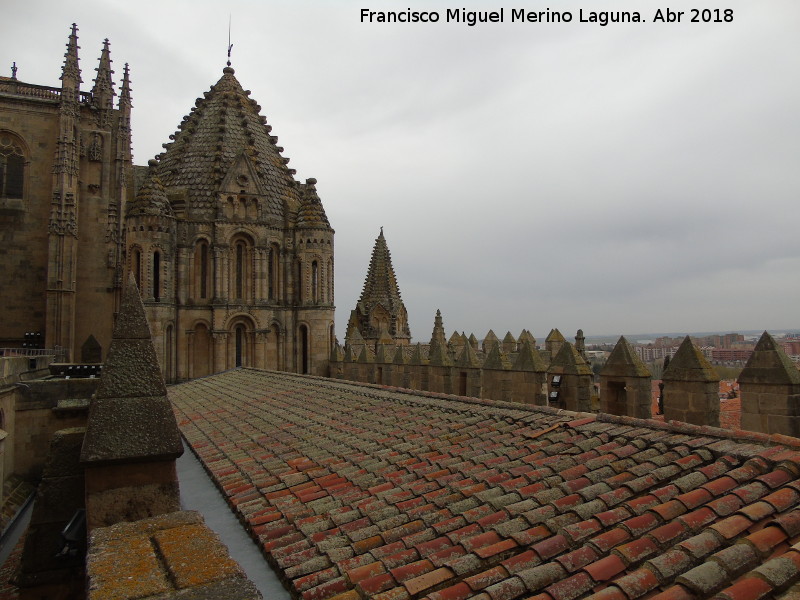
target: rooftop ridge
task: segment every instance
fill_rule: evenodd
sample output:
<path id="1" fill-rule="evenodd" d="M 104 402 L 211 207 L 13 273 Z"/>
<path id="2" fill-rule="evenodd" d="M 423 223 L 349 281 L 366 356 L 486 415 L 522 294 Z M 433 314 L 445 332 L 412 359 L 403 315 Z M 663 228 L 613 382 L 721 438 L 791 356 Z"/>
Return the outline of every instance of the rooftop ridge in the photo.
<path id="1" fill-rule="evenodd" d="M 653 419 L 644 419 L 622 415 L 613 415 L 609 413 L 589 413 L 536 405 L 434 392 L 430 392 L 380 384 L 362 383 L 317 376 L 264 370 L 251 367 L 243 367 L 204 377 L 208 380 L 238 370 L 272 374 L 289 379 L 302 380 L 313 380 L 329 383 L 332 387 L 353 388 L 366 388 L 381 392 L 387 392 L 404 396 L 415 396 L 434 399 L 446 399 L 472 406 L 563 416 L 570 422 L 577 421 L 611 423 L 687 435 L 710 437 L 722 440 L 743 441 L 766 446 L 780 445 L 800 450 L 800 439 L 778 434 L 767 434 L 743 430 L 733 430 L 710 426 L 702 426 L 676 421 L 664 421 Z M 741 457 L 750 457 L 748 452 Z M 797 459 L 800 465 L 800 454 Z"/>

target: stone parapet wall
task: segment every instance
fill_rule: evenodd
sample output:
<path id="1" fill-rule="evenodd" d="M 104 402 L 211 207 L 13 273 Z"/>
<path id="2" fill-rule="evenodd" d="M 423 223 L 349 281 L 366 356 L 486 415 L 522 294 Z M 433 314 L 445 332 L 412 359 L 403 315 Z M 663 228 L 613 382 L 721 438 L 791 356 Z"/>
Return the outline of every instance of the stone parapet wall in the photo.
<path id="1" fill-rule="evenodd" d="M 263 598 L 235 561 L 230 558 L 228 551 L 217 535 L 206 526 L 200 514 L 193 511 L 180 511 L 132 522 L 125 522 L 94 530 L 91 534 L 87 559 L 88 600 L 107 600 L 193 598 L 213 598 L 219 600 L 257 600 Z"/>
<path id="2" fill-rule="evenodd" d="M 331 378 L 396 387 L 482 398 L 508 401 L 530 404 L 544 405 L 546 400 L 542 390 L 547 375 L 543 372 L 487 369 L 476 367 L 444 366 L 424 364 L 401 364 L 370 362 L 350 362 L 331 360 Z M 585 393 L 576 391 L 575 396 L 579 395 L 587 399 L 580 410 L 588 410 L 588 401 L 590 390 L 590 380 L 581 380 L 580 385 L 586 388 Z"/>

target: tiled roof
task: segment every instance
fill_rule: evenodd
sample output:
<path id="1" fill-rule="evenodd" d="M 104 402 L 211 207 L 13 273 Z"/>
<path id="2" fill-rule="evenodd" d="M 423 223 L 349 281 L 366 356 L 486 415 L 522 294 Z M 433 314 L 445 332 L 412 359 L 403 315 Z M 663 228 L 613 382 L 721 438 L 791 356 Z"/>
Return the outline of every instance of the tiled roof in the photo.
<path id="1" fill-rule="evenodd" d="M 174 141 L 166 145 L 158 169 L 158 175 L 166 188 L 186 188 L 191 201 L 198 204 L 211 203 L 219 190 L 223 177 L 240 156 L 246 156 L 255 170 L 260 188 L 270 201 L 264 213 L 282 219 L 284 202 L 296 207 L 298 195 L 292 173 L 285 164 L 289 161 L 281 156 L 282 148 L 276 145 L 277 138 L 268 134 L 271 128 L 259 114 L 260 107 L 241 86 L 230 67 L 226 67 L 220 80 L 200 99 L 174 135 Z"/>
<path id="2" fill-rule="evenodd" d="M 315 187 L 316 179 L 306 179 L 306 184 L 300 186 L 302 191 L 303 200 L 298 210 L 297 223 L 297 227 L 330 229 L 330 224 Z"/>
<path id="3" fill-rule="evenodd" d="M 778 597 L 800 580 L 800 494 L 800 453 L 797 439 L 604 415 L 595 415 L 246 369 L 227 372 L 176 386 L 169 390 L 184 435 L 294 595 L 307 600 L 408 599 L 453 600 L 457 598 L 563 600 L 590 597 L 606 600 L 718 598 L 732 600 Z"/>

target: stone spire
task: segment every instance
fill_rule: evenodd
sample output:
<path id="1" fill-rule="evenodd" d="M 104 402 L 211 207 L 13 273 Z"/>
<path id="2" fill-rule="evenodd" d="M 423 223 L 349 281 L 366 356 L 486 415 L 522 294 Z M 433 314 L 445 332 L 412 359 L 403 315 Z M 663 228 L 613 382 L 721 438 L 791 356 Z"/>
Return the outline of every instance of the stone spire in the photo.
<path id="1" fill-rule="evenodd" d="M 141 299 L 133 275 L 130 274 L 124 290 L 110 348 L 96 395 L 91 404 L 86 436 L 81 456 L 83 463 L 108 463 L 155 460 L 179 457 L 183 451 L 176 421 L 166 394 L 166 389 L 156 355 Z"/>
<path id="2" fill-rule="evenodd" d="M 119 97 L 118 106 L 121 111 L 127 109 L 129 111 L 132 105 L 131 98 L 131 91 L 129 73 L 129 66 L 126 62 L 124 66 L 123 77 Z"/>
<path id="3" fill-rule="evenodd" d="M 70 91 L 72 95 L 69 100 L 77 100 L 77 93 L 82 82 L 80 72 L 78 54 L 79 47 L 77 43 L 78 38 L 77 33 L 78 29 L 76 24 L 73 23 L 67 46 L 67 50 L 60 80 L 62 81 L 62 103 L 64 100 L 64 92 Z"/>
<path id="4" fill-rule="evenodd" d="M 441 311 L 437 308 L 431 340 L 430 342 L 431 346 L 436 343 L 445 348 L 447 344 Z"/>
<path id="5" fill-rule="evenodd" d="M 441 312 L 437 309 L 429 350 L 429 360 L 431 365 L 446 366 L 450 361 L 447 352 L 447 345 Z"/>
<path id="6" fill-rule="evenodd" d="M 183 452 L 179 430 L 169 401 L 140 296 L 132 273 L 124 289 L 110 348 L 98 389 L 90 407 L 86 433 L 81 452 L 81 462 L 86 468 L 87 510 L 89 527 L 104 526 L 121 521 L 130 521 L 178 510 L 180 506 L 175 461 Z"/>
<path id="7" fill-rule="evenodd" d="M 109 45 L 109 40 L 105 38 L 102 49 L 98 67 L 95 69 L 97 73 L 92 90 L 92 103 L 95 108 L 106 110 L 111 110 L 113 107 L 113 98 L 116 94 L 113 88 L 112 74 L 115 72 L 111 69 L 111 63 Z"/>
<path id="8" fill-rule="evenodd" d="M 379 236 L 375 241 L 363 290 L 355 310 L 358 326 L 365 340 L 375 342 L 378 337 L 383 324 L 387 325 L 387 330 L 397 344 L 408 345 L 411 336 L 408 324 L 407 313 L 400 294 L 387 243 L 381 227 Z"/>

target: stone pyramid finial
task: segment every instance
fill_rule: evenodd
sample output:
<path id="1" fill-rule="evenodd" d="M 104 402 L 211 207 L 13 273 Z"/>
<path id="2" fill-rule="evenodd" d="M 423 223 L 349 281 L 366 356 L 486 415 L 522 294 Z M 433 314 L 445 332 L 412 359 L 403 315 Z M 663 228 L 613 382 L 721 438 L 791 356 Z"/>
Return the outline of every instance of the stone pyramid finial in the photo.
<path id="1" fill-rule="evenodd" d="M 713 367 L 698 348 L 694 345 L 688 334 L 679 347 L 663 374 L 662 379 L 669 380 L 704 382 L 720 381 L 720 378 Z"/>
<path id="2" fill-rule="evenodd" d="M 513 365 L 513 369 L 519 371 L 524 371 L 545 372 L 547 369 L 547 365 L 537 349 L 526 338 L 521 344 L 515 361 Z"/>
<path id="3" fill-rule="evenodd" d="M 170 405 L 145 316 L 144 309 L 133 275 L 130 274 L 123 292 L 119 315 L 113 332 L 112 341 L 96 395 L 91 404 L 86 436 L 81 455 L 82 462 L 100 464 L 175 459 L 183 453 L 179 431 Z"/>
<path id="4" fill-rule="evenodd" d="M 365 340 L 376 341 L 379 333 L 376 316 L 381 314 L 381 318 L 389 317 L 389 332 L 396 344 L 408 344 L 411 338 L 406 309 L 402 300 L 387 243 L 381 227 L 380 235 L 376 238 L 362 292 L 354 311 L 355 320 Z"/>
<path id="5" fill-rule="evenodd" d="M 438 339 L 432 339 L 429 350 L 429 364 L 436 366 L 449 366 L 453 363 L 447 351 L 446 344 L 442 344 Z"/>
<path id="6" fill-rule="evenodd" d="M 757 343 L 750 357 L 738 378 L 739 383 L 778 385 L 792 384 L 796 385 L 800 384 L 800 371 L 792 362 L 783 350 L 769 333 L 765 331 Z"/>
<path id="7" fill-rule="evenodd" d="M 481 366 L 480 361 L 474 348 L 468 343 L 463 345 L 463 349 L 456 363 L 456 365 L 460 367 L 477 368 Z"/>
<path id="8" fill-rule="evenodd" d="M 601 371 L 601 375 L 616 377 L 651 377 L 651 373 L 635 352 L 624 336 L 621 336 L 611 353 Z"/>
<path id="9" fill-rule="evenodd" d="M 330 223 L 327 217 L 324 209 L 315 187 L 317 182 L 316 178 L 307 178 L 305 184 L 300 184 L 302 202 L 298 210 L 297 219 L 297 227 L 304 228 L 326 229 L 330 228 Z"/>
<path id="10" fill-rule="evenodd" d="M 420 342 L 414 345 L 412 353 L 410 359 L 410 364 L 416 365 L 420 365 L 424 364 L 424 360 L 421 346 Z"/>
<path id="11" fill-rule="evenodd" d="M 508 330 L 502 341 L 503 352 L 509 353 L 516 352 L 517 348 L 517 343 L 516 338 Z"/>
<path id="12" fill-rule="evenodd" d="M 433 348 L 434 341 L 444 349 L 447 345 L 441 312 L 437 309 L 435 319 L 434 326 L 430 343 Z"/>
<path id="13" fill-rule="evenodd" d="M 479 347 L 479 341 L 476 336 L 472 333 L 468 336 L 468 341 L 471 346 L 477 351 Z"/>
<path id="14" fill-rule="evenodd" d="M 395 347 L 395 352 L 393 358 L 392 363 L 396 365 L 403 365 L 407 363 L 404 346 L 399 345 Z"/>
<path id="15" fill-rule="evenodd" d="M 499 345 L 499 340 L 491 328 L 485 336 L 483 341 L 482 348 L 483 352 L 488 354 L 491 350 L 494 345 Z"/>
<path id="16" fill-rule="evenodd" d="M 451 335 L 448 341 L 448 346 L 453 349 L 459 348 L 464 345 L 465 341 L 464 337 L 455 330 Z"/>
<path id="17" fill-rule="evenodd" d="M 550 366 L 553 367 L 563 367 L 564 374 L 591 375 L 592 373 L 591 368 L 576 349 L 573 344 L 565 341 L 558 353 L 553 359 Z"/>
<path id="18" fill-rule="evenodd" d="M 65 90 L 69 89 L 77 92 L 81 82 L 78 53 L 79 47 L 77 43 L 78 38 L 77 33 L 78 29 L 76 24 L 73 22 L 67 46 L 67 50 L 61 76 L 62 86 Z M 77 100 L 77 95 L 72 98 L 62 98 L 62 101 L 67 100 Z"/>
<path id="19" fill-rule="evenodd" d="M 125 63 L 124 67 L 122 84 L 121 85 L 118 105 L 120 109 L 126 108 L 130 108 L 132 104 L 131 99 L 131 85 L 129 71 L 129 64 Z"/>
<path id="20" fill-rule="evenodd" d="M 154 216 L 173 217 L 174 213 L 161 180 L 157 174 L 157 161 L 152 159 L 148 162 L 149 168 L 146 178 L 133 201 L 128 204 L 127 209 L 127 216 L 142 216 L 147 215 Z"/>
<path id="21" fill-rule="evenodd" d="M 113 88 L 113 83 L 112 76 L 114 72 L 111 68 L 111 64 L 109 44 L 109 40 L 105 39 L 101 53 L 98 67 L 95 69 L 97 73 L 92 90 L 92 102 L 94 107 L 109 110 L 113 108 L 113 96 L 116 94 Z"/>
<path id="22" fill-rule="evenodd" d="M 331 351 L 330 358 L 331 362 L 343 362 L 344 358 L 344 352 L 337 339 Z"/>
<path id="23" fill-rule="evenodd" d="M 388 332 L 385 325 L 382 325 L 380 333 L 377 341 L 377 345 L 393 345 L 393 340 L 391 336 Z"/>
<path id="24" fill-rule="evenodd" d="M 523 329 L 518 339 L 518 344 L 522 345 L 526 340 L 534 349 L 536 346 L 536 339 L 527 329 Z"/>
<path id="25" fill-rule="evenodd" d="M 484 359 L 483 369 L 505 370 L 510 369 L 511 366 L 506 355 L 502 353 L 499 342 L 496 341 L 489 346 L 486 358 Z M 486 348 L 486 343 L 484 340 L 484 348 Z"/>

